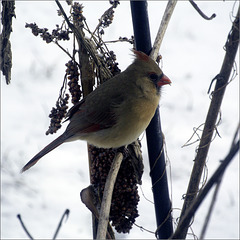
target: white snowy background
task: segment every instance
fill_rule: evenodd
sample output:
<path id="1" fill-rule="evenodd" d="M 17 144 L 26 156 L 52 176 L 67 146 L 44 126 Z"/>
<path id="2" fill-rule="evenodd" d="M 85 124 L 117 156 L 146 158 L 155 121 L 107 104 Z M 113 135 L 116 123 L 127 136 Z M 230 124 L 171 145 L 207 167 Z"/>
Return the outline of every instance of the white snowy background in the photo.
<path id="1" fill-rule="evenodd" d="M 51 239 L 62 215 L 66 208 L 70 208 L 70 217 L 59 232 L 58 239 L 81 239 L 92 238 L 91 221 L 91 213 L 79 199 L 79 192 L 89 185 L 89 175 L 86 143 L 81 141 L 64 144 L 46 156 L 35 166 L 23 175 L 19 173 L 22 166 L 34 155 L 63 131 L 66 125 L 55 136 L 46 136 L 45 132 L 49 125 L 48 113 L 55 104 L 62 82 L 68 57 L 54 44 L 47 44 L 38 37 L 33 36 L 30 29 L 25 29 L 25 23 L 35 22 L 41 27 L 54 28 L 56 24 L 61 24 L 62 19 L 56 13 L 57 7 L 54 1 L 16 1 L 16 19 L 13 19 L 13 31 L 11 38 L 13 57 L 12 80 L 9 86 L 5 85 L 5 80 L 1 74 L 1 239 L 28 239 L 15 215 L 20 214 L 33 237 L 37 239 Z M 160 52 L 163 58 L 161 65 L 164 72 L 172 81 L 172 85 L 164 87 L 160 107 L 162 126 L 165 135 L 168 159 L 168 174 L 173 205 L 173 218 L 178 218 L 183 203 L 182 196 L 186 191 L 195 154 L 196 144 L 183 148 L 182 147 L 192 134 L 194 128 L 204 123 L 210 101 L 207 91 L 211 80 L 219 73 L 225 52 L 223 48 L 232 24 L 232 13 L 234 1 L 197 1 L 199 6 L 208 17 L 214 12 L 218 16 L 210 21 L 204 20 L 193 8 L 188 1 L 178 1 L 166 33 Z M 237 156 L 225 173 L 214 211 L 205 238 L 226 239 L 239 239 L 239 161 Z M 207 161 L 208 179 L 219 165 L 219 161 L 227 154 L 239 120 L 239 75 L 228 85 L 221 109 L 222 121 L 218 128 L 221 137 L 216 137 L 211 146 Z M 156 228 L 154 206 L 147 200 L 152 200 L 152 196 L 145 138 L 143 133 L 143 153 L 145 169 L 140 193 L 139 214 L 136 223 L 153 232 Z M 105 39 L 112 40 L 133 35 L 129 1 L 123 1 L 116 10 L 113 24 L 105 32 Z M 95 28 L 101 15 L 109 6 L 108 1 L 84 1 L 84 14 L 91 29 Z M 149 1 L 148 6 L 152 42 L 155 38 L 167 1 Z M 126 43 L 108 45 L 115 52 L 121 69 L 124 70 L 132 61 L 130 45 Z M 201 206 L 196 215 L 192 227 L 195 234 L 199 236 L 210 202 L 209 196 Z M 129 234 L 119 234 L 118 238 L 153 239 L 154 235 L 135 226 Z M 71 50 L 71 45 L 68 41 L 64 46 Z M 233 10 L 236 15 L 238 2 Z M 66 2 L 61 1 L 62 5 L 67 8 Z M 236 62 L 239 67 L 238 54 Z M 193 239 L 192 234 L 187 237 Z"/>

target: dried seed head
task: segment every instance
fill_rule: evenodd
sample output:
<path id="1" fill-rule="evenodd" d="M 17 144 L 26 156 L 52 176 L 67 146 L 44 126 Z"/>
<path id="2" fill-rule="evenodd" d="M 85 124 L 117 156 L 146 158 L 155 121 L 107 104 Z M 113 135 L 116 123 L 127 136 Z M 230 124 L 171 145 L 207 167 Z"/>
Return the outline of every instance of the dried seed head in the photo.
<path id="1" fill-rule="evenodd" d="M 87 19 L 83 16 L 82 11 L 83 13 L 83 5 L 79 3 L 75 2 L 74 3 L 72 7 L 72 14 L 74 23 L 81 27 L 83 27 L 84 26 L 82 22 Z"/>
<path id="2" fill-rule="evenodd" d="M 110 214 L 110 220 L 115 228 L 118 232 L 127 233 L 130 231 L 135 220 L 138 215 L 137 205 L 139 201 L 138 189 L 137 184 L 138 180 L 135 174 L 131 159 L 128 155 L 124 159 L 121 165 L 115 185 L 112 200 Z M 113 150 L 109 149 L 97 148 L 93 146 L 89 146 L 90 155 L 91 161 L 91 183 L 98 189 L 100 197 L 102 197 L 107 176 L 111 166 L 115 153 Z"/>
<path id="3" fill-rule="evenodd" d="M 79 80 L 79 73 L 77 63 L 72 60 L 69 61 L 69 62 L 65 64 L 67 68 L 66 70 L 67 78 L 69 79 L 68 83 L 70 94 L 71 92 L 72 99 L 72 103 L 75 104 L 80 100 L 81 94 L 82 93 L 80 89 L 80 85 L 78 84 Z"/>
<path id="4" fill-rule="evenodd" d="M 66 94 L 65 98 L 61 98 L 61 96 L 56 103 L 56 107 L 53 107 L 49 116 L 51 119 L 49 128 L 46 132 L 46 135 L 55 133 L 60 127 L 61 129 L 61 122 L 62 120 L 65 116 L 66 115 L 68 106 L 67 105 L 69 97 L 69 96 L 70 95 Z"/>

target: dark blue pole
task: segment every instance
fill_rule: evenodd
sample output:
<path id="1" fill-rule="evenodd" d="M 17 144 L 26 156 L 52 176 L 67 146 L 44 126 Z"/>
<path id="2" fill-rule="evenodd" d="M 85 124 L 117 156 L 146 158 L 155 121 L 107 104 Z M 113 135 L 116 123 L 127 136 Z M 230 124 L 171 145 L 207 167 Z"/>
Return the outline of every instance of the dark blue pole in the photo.
<path id="1" fill-rule="evenodd" d="M 146 131 L 147 142 L 150 168 L 151 169 L 150 174 L 152 181 L 152 187 L 154 199 L 156 219 L 157 223 L 157 230 L 156 234 L 158 239 L 168 239 L 172 235 L 173 231 L 171 211 L 171 203 L 169 197 L 166 169 L 165 159 L 163 149 L 163 136 L 161 128 L 160 117 L 159 109 L 157 109 L 155 114 L 148 127 Z M 132 18 L 136 50 L 141 51 L 149 55 L 152 47 L 151 44 L 150 30 L 149 25 L 147 9 L 147 1 L 130 1 L 131 6 Z"/>

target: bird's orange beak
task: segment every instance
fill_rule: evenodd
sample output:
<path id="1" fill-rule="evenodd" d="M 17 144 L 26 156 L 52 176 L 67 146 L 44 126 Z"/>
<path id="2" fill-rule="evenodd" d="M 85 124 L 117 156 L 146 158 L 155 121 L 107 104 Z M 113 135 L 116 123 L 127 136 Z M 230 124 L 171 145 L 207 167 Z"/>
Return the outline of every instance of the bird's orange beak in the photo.
<path id="1" fill-rule="evenodd" d="M 163 75 L 159 81 L 158 80 L 157 84 L 159 87 L 167 84 L 171 84 L 171 81 L 167 76 L 163 74 Z"/>

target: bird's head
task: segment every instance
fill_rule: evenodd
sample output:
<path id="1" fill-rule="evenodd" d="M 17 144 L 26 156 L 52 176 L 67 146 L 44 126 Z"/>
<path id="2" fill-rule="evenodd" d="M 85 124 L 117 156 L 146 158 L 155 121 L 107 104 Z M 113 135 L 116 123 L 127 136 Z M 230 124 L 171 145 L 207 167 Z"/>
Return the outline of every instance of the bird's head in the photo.
<path id="1" fill-rule="evenodd" d="M 158 91 L 159 91 L 162 86 L 167 84 L 171 84 L 171 82 L 169 78 L 165 75 L 164 75 L 162 71 L 159 67 L 154 60 L 144 53 L 139 51 L 133 50 L 133 52 L 135 56 L 135 60 L 133 64 L 133 67 L 141 79 L 143 79 L 148 80 L 140 83 L 139 81 L 139 84 L 145 84 L 144 82 L 153 83 Z"/>

